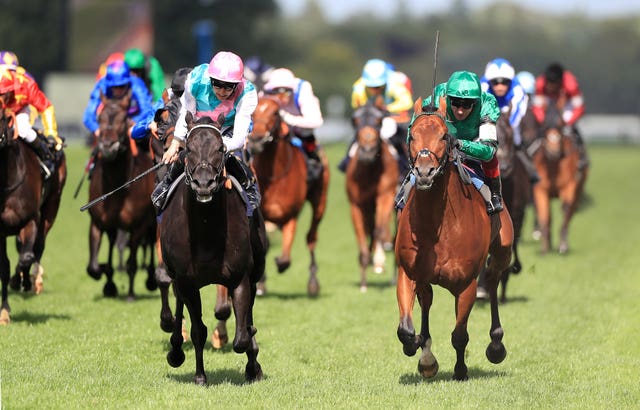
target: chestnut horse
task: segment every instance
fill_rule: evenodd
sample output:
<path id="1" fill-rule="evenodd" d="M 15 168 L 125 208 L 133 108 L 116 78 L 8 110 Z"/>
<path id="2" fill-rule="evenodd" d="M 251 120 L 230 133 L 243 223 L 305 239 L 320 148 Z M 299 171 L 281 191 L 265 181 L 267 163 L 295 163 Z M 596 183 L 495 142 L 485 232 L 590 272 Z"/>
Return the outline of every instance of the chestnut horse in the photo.
<path id="1" fill-rule="evenodd" d="M 92 278 L 99 280 L 103 272 L 108 280 L 103 289 L 103 296 L 114 297 L 119 293 L 113 281 L 113 253 L 118 230 L 121 229 L 129 233 L 129 255 L 126 268 L 129 279 L 129 285 L 127 299 L 135 300 L 134 280 L 137 269 L 137 249 L 144 240 L 154 243 L 156 225 L 155 212 L 150 197 L 154 187 L 154 175 L 150 173 L 136 183 L 113 194 L 89 209 L 91 220 L 89 240 L 90 256 L 87 272 Z M 101 96 L 103 107 L 97 118 L 100 131 L 97 144 L 98 152 L 89 188 L 89 201 L 93 200 L 121 186 L 125 183 L 153 166 L 150 154 L 142 150 L 135 155 L 133 151 L 133 145 L 127 133 L 129 127 L 128 112 L 131 97 L 130 93 L 121 99 L 110 99 L 103 95 Z M 109 242 L 107 264 L 98 264 L 99 250 L 103 232 L 106 232 Z M 157 286 L 154 276 L 156 269 L 152 252 L 150 263 L 147 267 L 148 277 L 145 284 L 148 290 L 154 290 Z"/>
<path id="2" fill-rule="evenodd" d="M 414 356 L 418 348 L 423 348 L 417 369 L 426 379 L 435 376 L 438 370 L 438 363 L 431 350 L 432 339 L 429 330 L 429 313 L 433 297 L 432 285 L 441 285 L 455 296 L 456 325 L 450 338 L 457 355 L 453 378 L 457 380 L 467 380 L 468 371 L 465 361 L 465 349 L 469 339 L 467 322 L 476 298 L 476 276 L 485 267 L 487 290 L 490 296 L 491 314 L 490 343 L 485 353 L 492 363 L 499 363 L 506 357 L 506 350 L 502 342 L 503 333 L 498 310 L 497 288 L 501 273 L 510 265 L 513 234 L 511 219 L 506 209 L 496 215 L 488 216 L 483 198 L 476 188 L 461 177 L 460 153 L 454 147 L 455 138 L 448 133 L 446 123 L 446 102 L 442 97 L 439 112 L 423 112 L 419 98 L 414 105 L 415 118 L 409 132 L 411 171 L 415 177 L 415 188 L 410 191 L 405 208 L 399 213 L 395 250 L 398 266 L 397 295 L 400 317 L 397 333 L 406 355 Z M 422 314 L 420 334 L 416 335 L 413 325 L 412 315 L 416 294 L 420 305 Z"/>
<path id="3" fill-rule="evenodd" d="M 318 226 L 325 212 L 329 179 L 329 168 L 326 156 L 319 147 L 318 152 L 323 164 L 323 172 L 320 179 L 315 181 L 307 181 L 307 168 L 305 154 L 292 144 L 286 125 L 279 114 L 280 105 L 275 99 L 264 97 L 259 100 L 253 115 L 253 129 L 248 139 L 248 147 L 252 157 L 252 165 L 256 175 L 262 196 L 261 209 L 265 219 L 279 226 L 282 231 L 282 253 L 276 260 L 278 272 L 283 273 L 291 264 L 291 250 L 297 226 L 297 219 L 306 201 L 310 203 L 312 210 L 312 220 L 306 236 L 306 241 L 311 260 L 309 269 L 310 273 L 307 289 L 309 295 L 313 297 L 319 295 L 319 283 L 316 276 L 317 270 L 315 255 Z"/>
<path id="4" fill-rule="evenodd" d="M 560 242 L 558 250 L 561 255 L 569 251 L 568 236 L 569 224 L 576 210 L 581 197 L 589 168 L 579 169 L 580 154 L 574 136 L 562 134 L 562 121 L 560 111 L 555 105 L 551 105 L 547 110 L 540 138 L 530 148 L 533 160 L 541 180 L 533 188 L 533 193 L 537 218 L 541 235 L 541 253 L 546 254 L 551 248 L 551 235 L 550 231 L 551 219 L 551 199 L 560 198 L 562 205 L 562 223 L 560 229 Z"/>
<path id="5" fill-rule="evenodd" d="M 42 177 L 38 158 L 34 151 L 21 140 L 17 139 L 17 131 L 15 127 L 15 115 L 4 108 L 4 102 L 0 101 L 0 275 L 2 285 L 2 304 L 0 308 L 0 325 L 10 324 L 10 307 L 8 301 L 8 285 L 17 290 L 21 286 L 26 292 L 34 287 L 37 295 L 43 288 L 42 276 L 44 271 L 40 263 L 44 250 L 46 238 L 56 218 L 67 173 L 64 152 L 60 151 L 55 154 L 55 172 L 46 180 Z M 10 279 L 10 262 L 6 251 L 7 237 L 16 235 L 16 239 L 19 257 L 14 276 Z M 35 273 L 33 284 L 29 274 L 33 264 Z"/>
<path id="6" fill-rule="evenodd" d="M 187 184 L 181 182 L 162 215 L 160 229 L 161 247 L 164 261 L 176 295 L 176 318 L 172 335 L 170 339 L 172 348 L 167 355 L 168 364 L 176 368 L 184 362 L 182 327 L 183 308 L 186 303 L 191 321 L 191 333 L 196 359 L 195 383 L 202 385 L 207 383 L 203 360 L 203 350 L 208 331 L 202 320 L 202 308 L 200 288 L 210 284 L 219 284 L 231 290 L 236 327 L 233 349 L 238 353 L 246 352 L 248 360 L 245 370 L 245 378 L 249 381 L 262 379 L 262 371 L 257 359 L 259 349 L 255 337 L 256 330 L 253 323 L 253 307 L 256 294 L 256 285 L 264 272 L 267 243 L 263 220 L 259 209 L 255 210 L 252 217 L 247 217 L 247 206 L 226 172 L 224 165 L 225 150 L 220 131 L 225 115 L 220 115 L 216 123 L 206 116 L 195 122 L 189 112 L 186 117 L 188 130 L 186 141 L 185 176 Z"/>
<path id="7" fill-rule="evenodd" d="M 520 273 L 522 266 L 518 252 L 518 245 L 525 216 L 525 211 L 531 196 L 531 183 L 525 167 L 517 154 L 513 136 L 514 131 L 509 122 L 510 111 L 502 113 L 496 124 L 498 143 L 497 157 L 499 161 L 502 184 L 503 198 L 512 220 L 514 233 L 513 248 L 513 260 L 510 266 L 502 273 L 501 282 L 502 287 L 500 301 L 506 302 L 506 288 L 510 273 Z"/>
<path id="8" fill-rule="evenodd" d="M 367 289 L 366 269 L 373 263 L 375 273 L 382 273 L 385 265 L 385 249 L 392 249 L 390 223 L 394 208 L 394 200 L 399 174 L 398 165 L 386 141 L 381 139 L 380 130 L 385 113 L 370 102 L 356 110 L 353 114 L 352 119 L 356 132 L 357 149 L 346 170 L 346 189 L 359 251 L 360 275 L 360 290 L 365 293 Z M 371 255 L 374 251 L 373 261 Z"/>

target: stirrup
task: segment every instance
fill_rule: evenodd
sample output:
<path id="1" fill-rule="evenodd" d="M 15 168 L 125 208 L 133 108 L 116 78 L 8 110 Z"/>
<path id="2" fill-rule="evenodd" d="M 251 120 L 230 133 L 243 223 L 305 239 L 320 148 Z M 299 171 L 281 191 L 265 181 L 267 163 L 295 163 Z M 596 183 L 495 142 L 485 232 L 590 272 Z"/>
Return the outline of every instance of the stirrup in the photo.
<path id="1" fill-rule="evenodd" d="M 493 215 L 503 211 L 502 200 L 500 199 L 502 198 L 497 195 L 492 195 L 490 201 L 486 202 L 486 206 L 488 215 Z M 496 198 L 498 200 L 497 204 L 493 202 Z"/>

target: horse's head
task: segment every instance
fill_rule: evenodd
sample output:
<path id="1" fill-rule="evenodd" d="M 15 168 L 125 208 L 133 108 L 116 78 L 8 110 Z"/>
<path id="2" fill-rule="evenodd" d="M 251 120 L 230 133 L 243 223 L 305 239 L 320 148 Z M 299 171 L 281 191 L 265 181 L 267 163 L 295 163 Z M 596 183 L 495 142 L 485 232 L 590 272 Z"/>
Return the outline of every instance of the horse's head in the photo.
<path id="1" fill-rule="evenodd" d="M 261 97 L 252 116 L 253 124 L 253 128 L 248 137 L 248 148 L 251 154 L 257 154 L 263 152 L 266 146 L 271 143 L 277 141 L 277 139 L 288 134 L 287 126 L 282 120 L 279 113 L 280 107 L 279 101 L 271 97 Z"/>
<path id="2" fill-rule="evenodd" d="M 121 153 L 129 149 L 129 142 L 128 129 L 129 125 L 128 112 L 132 94 L 131 89 L 124 97 L 117 99 L 111 99 L 101 93 L 102 109 L 98 115 L 99 132 L 98 141 L 98 149 L 102 156 L 103 160 L 109 161 L 114 159 Z"/>
<path id="3" fill-rule="evenodd" d="M 208 117 L 204 117 L 195 121 L 189 112 L 186 117 L 188 132 L 186 140 L 185 172 L 187 183 L 195 194 L 197 201 L 204 203 L 211 201 L 214 193 L 218 191 L 225 181 L 223 173 L 226 148 L 223 143 L 220 129 L 224 121 L 224 114 L 221 114 L 215 122 Z"/>
<path id="4" fill-rule="evenodd" d="M 511 109 L 502 112 L 496 123 L 496 129 L 498 144 L 497 157 L 499 161 L 501 172 L 504 178 L 511 172 L 515 155 L 514 132 L 509 120 L 511 113 Z"/>
<path id="5" fill-rule="evenodd" d="M 412 166 L 412 172 L 416 179 L 416 189 L 421 190 L 431 189 L 435 178 L 443 173 L 452 148 L 452 137 L 447 131 L 447 127 L 444 119 L 446 114 L 446 102 L 441 98 L 439 109 L 434 112 L 426 112 L 422 110 L 422 99 L 418 98 L 414 105 L 414 119 L 409 131 L 409 153 Z"/>
<path id="6" fill-rule="evenodd" d="M 5 147 L 13 140 L 17 139 L 17 131 L 15 126 L 14 128 L 15 120 L 15 114 L 11 111 L 5 107 L 4 101 L 0 100 L 0 149 Z"/>
<path id="7" fill-rule="evenodd" d="M 545 113 L 545 119 L 542 128 L 542 145 L 546 158 L 553 161 L 557 161 L 562 157 L 564 152 L 563 145 L 563 141 L 562 128 L 563 122 L 560 110 L 556 105 L 550 104 Z"/>
<path id="8" fill-rule="evenodd" d="M 356 131 L 356 141 L 358 146 L 357 157 L 358 161 L 369 163 L 373 162 L 380 154 L 380 150 L 382 141 L 380 137 L 380 133 L 383 119 L 387 113 L 377 107 L 374 103 L 370 101 L 365 105 L 355 110 L 352 116 L 352 123 Z"/>

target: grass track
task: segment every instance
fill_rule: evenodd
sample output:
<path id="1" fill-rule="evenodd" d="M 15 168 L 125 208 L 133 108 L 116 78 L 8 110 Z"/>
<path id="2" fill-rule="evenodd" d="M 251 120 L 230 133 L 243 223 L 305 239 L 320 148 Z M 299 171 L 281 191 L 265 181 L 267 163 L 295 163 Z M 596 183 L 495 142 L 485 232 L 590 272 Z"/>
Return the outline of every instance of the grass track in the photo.
<path id="1" fill-rule="evenodd" d="M 144 272 L 139 273 L 136 284 L 139 297 L 135 303 L 125 302 L 126 273 L 115 276 L 121 297 L 114 300 L 102 298 L 103 281 L 97 283 L 86 274 L 89 215 L 78 210 L 87 201 L 86 184 L 78 200 L 72 198 L 88 153 L 83 146 L 68 147 L 70 173 L 58 219 L 48 241 L 45 256 L 45 292 L 39 296 L 11 292 L 12 324 L 0 329 L 0 400 L 3 408 L 133 408 L 140 409 L 213 407 L 226 408 L 527 408 L 635 408 L 640 402 L 640 303 L 639 253 L 640 229 L 636 218 L 640 193 L 634 177 L 640 173 L 640 149 L 632 147 L 591 146 L 592 170 L 586 188 L 589 200 L 575 217 L 570 234 L 570 255 L 537 256 L 538 244 L 530 239 L 530 218 L 521 247 L 523 272 L 510 280 L 510 302 L 500 308 L 508 356 L 501 365 L 491 365 L 483 353 L 489 341 L 489 305 L 477 304 L 470 317 L 467 357 L 470 381 L 462 383 L 450 381 L 456 356 L 449 340 L 454 321 L 453 297 L 437 287 L 430 321 L 434 352 L 440 364 L 440 373 L 433 380 L 423 381 L 416 371 L 418 357 L 405 357 L 395 334 L 399 315 L 389 273 L 372 277 L 368 294 L 360 294 L 355 239 L 350 223 L 342 173 L 333 171 L 327 213 L 319 231 L 318 258 L 321 298 L 310 301 L 306 296 L 308 256 L 303 242 L 310 216 L 306 207 L 295 240 L 292 268 L 283 275 L 276 274 L 273 259 L 279 248 L 279 237 L 274 235 L 268 262 L 268 296 L 256 301 L 255 318 L 264 381 L 245 385 L 243 375 L 246 358 L 227 347 L 219 352 L 205 347 L 205 367 L 209 381 L 207 389 L 192 385 L 195 363 L 192 344 L 185 344 L 186 361 L 181 368 L 171 368 L 165 360 L 170 337 L 159 329 L 159 294 L 144 289 Z M 203 290 L 205 322 L 213 330 L 214 288 Z M 336 164 L 345 150 L 341 144 L 326 147 L 332 164 Z M 17 260 L 10 240 L 12 270 Z M 557 217 L 553 235 L 557 243 Z"/>

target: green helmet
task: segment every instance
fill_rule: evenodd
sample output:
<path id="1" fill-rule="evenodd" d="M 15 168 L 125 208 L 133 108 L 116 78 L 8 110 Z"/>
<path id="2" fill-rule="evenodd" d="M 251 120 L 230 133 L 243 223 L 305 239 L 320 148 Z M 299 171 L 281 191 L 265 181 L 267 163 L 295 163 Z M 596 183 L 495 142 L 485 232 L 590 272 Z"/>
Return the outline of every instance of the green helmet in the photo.
<path id="1" fill-rule="evenodd" d="M 474 73 L 467 71 L 457 71 L 452 74 L 449 79 L 446 86 L 446 92 L 447 96 L 451 97 L 469 99 L 477 99 L 481 97 L 481 85 L 478 76 Z"/>
<path id="2" fill-rule="evenodd" d="M 129 68 L 134 70 L 137 69 L 143 69 L 145 66 L 145 55 L 139 48 L 133 48 L 126 51 L 124 57 L 125 62 L 129 67 Z"/>

